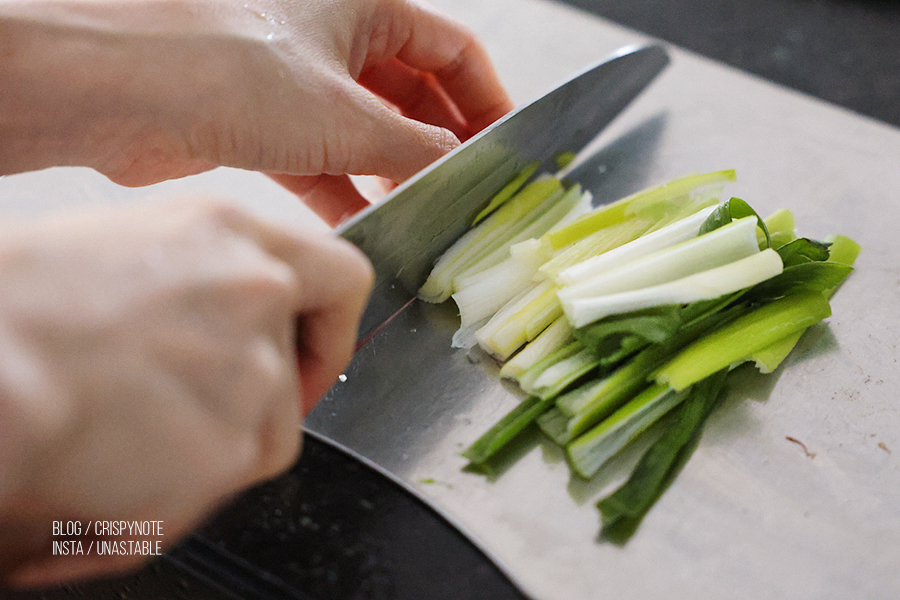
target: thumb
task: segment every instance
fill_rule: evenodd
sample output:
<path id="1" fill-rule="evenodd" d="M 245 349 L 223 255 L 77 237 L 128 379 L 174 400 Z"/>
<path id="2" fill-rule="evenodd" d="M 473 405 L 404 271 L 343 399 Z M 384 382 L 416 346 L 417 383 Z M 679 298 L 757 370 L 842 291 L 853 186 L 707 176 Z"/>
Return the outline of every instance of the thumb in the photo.
<path id="1" fill-rule="evenodd" d="M 345 172 L 383 177 L 399 183 L 405 180 L 458 146 L 460 142 L 456 135 L 447 129 L 405 117 L 390 108 L 366 90 L 360 88 L 355 112 L 359 144 L 351 153 Z"/>

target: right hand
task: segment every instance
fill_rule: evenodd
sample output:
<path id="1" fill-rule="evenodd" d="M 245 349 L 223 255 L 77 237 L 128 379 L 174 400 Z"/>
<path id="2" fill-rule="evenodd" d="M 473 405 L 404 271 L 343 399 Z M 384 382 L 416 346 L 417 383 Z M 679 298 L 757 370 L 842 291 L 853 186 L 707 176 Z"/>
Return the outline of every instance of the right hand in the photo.
<path id="1" fill-rule="evenodd" d="M 371 267 L 359 251 L 336 236 L 289 231 L 260 222 L 236 208 L 210 201 L 184 201 L 57 216 L 0 231 L 0 460 L 0 575 L 17 584 L 47 584 L 134 567 L 139 557 L 50 556 L 49 541 L 52 520 L 163 520 L 166 546 L 174 543 L 234 492 L 276 474 L 292 464 L 299 450 L 301 418 L 344 369 L 353 351 L 359 319 L 372 281 Z"/>

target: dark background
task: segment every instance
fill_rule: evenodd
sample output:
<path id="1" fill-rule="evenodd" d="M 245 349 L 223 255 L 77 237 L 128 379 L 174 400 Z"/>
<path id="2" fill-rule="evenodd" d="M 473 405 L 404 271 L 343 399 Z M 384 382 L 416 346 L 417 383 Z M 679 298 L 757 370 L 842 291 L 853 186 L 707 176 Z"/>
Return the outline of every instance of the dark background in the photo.
<path id="1" fill-rule="evenodd" d="M 315 600 L 521 600 L 521 596 L 477 550 L 417 501 L 380 476 L 309 437 L 302 458 L 288 474 L 237 499 L 200 532 L 138 574 L 124 578 L 39 592 L 0 593 L 1 598 L 29 599 L 92 598 L 129 599 L 192 598 L 201 600 L 279 598 Z M 569 0 L 570 4 L 693 51 L 893 125 L 900 125 L 900 3 L 872 0 L 615 0 Z"/>

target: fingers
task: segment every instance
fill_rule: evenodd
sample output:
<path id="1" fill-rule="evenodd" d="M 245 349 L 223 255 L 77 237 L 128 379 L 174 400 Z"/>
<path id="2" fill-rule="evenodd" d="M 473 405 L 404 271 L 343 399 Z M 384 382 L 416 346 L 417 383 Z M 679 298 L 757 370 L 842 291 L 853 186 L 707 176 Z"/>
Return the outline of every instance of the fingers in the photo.
<path id="1" fill-rule="evenodd" d="M 276 311 L 292 318 L 294 322 L 284 324 L 295 335 L 303 414 L 307 413 L 344 370 L 352 357 L 360 321 L 374 278 L 373 270 L 366 256 L 350 243 L 336 236 L 319 232 L 290 230 L 257 219 L 231 208 L 217 211 L 219 221 L 230 229 L 253 240 L 269 256 L 287 266 L 293 273 L 292 290 L 284 299 L 286 310 Z M 290 342 L 286 338 L 281 346 Z"/>
<path id="2" fill-rule="evenodd" d="M 458 146 L 461 141 L 451 130 L 401 115 L 388 107 L 367 89 L 357 86 L 343 98 L 351 103 L 343 113 L 347 116 L 343 125 L 355 133 L 354 146 L 348 154 L 348 162 L 336 172 L 381 176 L 396 182 L 402 182 Z"/>
<path id="3" fill-rule="evenodd" d="M 369 206 L 368 202 L 353 184 L 349 177 L 343 175 L 339 176 L 326 175 L 308 176 L 299 176 L 286 174 L 270 173 L 269 177 L 299 197 L 301 201 L 320 217 L 329 225 L 334 227 L 361 210 Z"/>
<path id="4" fill-rule="evenodd" d="M 298 321 L 297 346 L 304 414 L 308 413 L 344 370 L 351 359 L 357 338 L 359 322 L 373 282 L 373 270 L 367 259 L 356 248 L 340 239 L 328 237 L 328 242 L 303 249 L 303 264 L 297 268 L 300 277 L 301 293 Z"/>
<path id="5" fill-rule="evenodd" d="M 500 82 L 486 49 L 469 29 L 453 20 L 429 8 L 411 3 L 406 3 L 412 13 L 408 36 L 397 55 L 398 59 L 414 69 L 432 74 L 465 119 L 471 133 L 476 133 L 514 108 L 512 101 Z"/>
<path id="6" fill-rule="evenodd" d="M 355 346 L 359 324 L 373 281 L 373 270 L 367 258 L 351 244 L 336 236 L 317 234 L 305 236 L 272 229 L 262 233 L 261 238 L 268 251 L 288 264 L 296 272 L 298 293 L 295 300 L 297 353 L 303 413 L 307 414 L 343 371 L 351 359 Z"/>
<path id="7" fill-rule="evenodd" d="M 467 122 L 437 80 L 434 75 L 414 69 L 396 59 L 374 65 L 361 73 L 358 82 L 368 89 L 396 106 L 404 116 L 450 130 L 459 140 L 464 141 L 472 135 Z"/>
<path id="8" fill-rule="evenodd" d="M 470 30 L 451 19 L 410 2 L 383 0 L 369 33 L 368 55 L 358 74 L 362 87 L 343 97 L 352 103 L 347 110 L 353 130 L 360 132 L 354 158 L 347 166 L 347 172 L 379 175 L 400 183 L 511 110 L 513 104 L 500 82 L 485 49 Z M 375 95 L 381 97 L 399 110 L 399 114 L 385 106 Z"/>

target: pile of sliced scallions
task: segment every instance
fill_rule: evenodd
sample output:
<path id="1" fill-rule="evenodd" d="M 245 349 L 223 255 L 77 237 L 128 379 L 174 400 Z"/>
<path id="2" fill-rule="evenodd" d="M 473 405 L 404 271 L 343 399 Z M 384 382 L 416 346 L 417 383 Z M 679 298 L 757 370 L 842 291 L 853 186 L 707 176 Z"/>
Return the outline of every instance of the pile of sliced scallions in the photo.
<path id="1" fill-rule="evenodd" d="M 693 450 L 706 419 L 722 396 L 728 373 L 739 364 L 751 361 L 765 374 L 777 368 L 808 327 L 831 315 L 829 298 L 850 272 L 860 247 L 847 237 L 834 236 L 823 242 L 797 237 L 793 215 L 785 208 L 762 220 L 745 201 L 735 198 L 719 202 L 723 186 L 736 178 L 733 170 L 690 175 L 593 209 L 590 194 L 551 175 L 533 177 L 537 165 L 529 165 L 491 200 L 470 229 L 438 261 L 419 294 L 425 301 L 442 302 L 452 297 L 460 309 L 461 325 L 452 342 L 459 347 L 479 346 L 502 362 L 501 376 L 516 380 L 528 397 L 463 452 L 473 467 L 485 467 L 533 423 L 562 448 L 575 475 L 590 479 L 617 453 L 665 416 L 666 428 L 644 453 L 625 485 L 599 502 L 605 539 L 625 542 Z"/>

